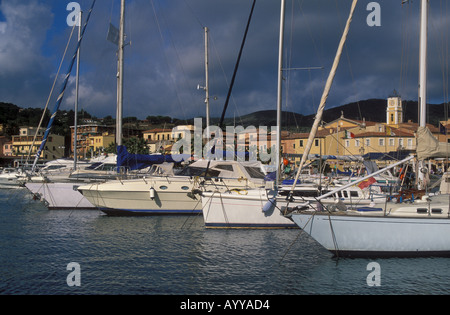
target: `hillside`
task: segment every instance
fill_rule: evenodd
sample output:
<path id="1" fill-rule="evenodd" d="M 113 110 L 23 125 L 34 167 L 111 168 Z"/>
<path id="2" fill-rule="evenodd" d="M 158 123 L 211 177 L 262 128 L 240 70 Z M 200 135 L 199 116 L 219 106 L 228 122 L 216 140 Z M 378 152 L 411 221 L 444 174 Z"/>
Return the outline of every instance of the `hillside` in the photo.
<path id="1" fill-rule="evenodd" d="M 386 118 L 386 99 L 370 99 L 331 108 L 325 110 L 323 116 L 323 121 L 330 122 L 338 118 L 343 114 L 345 118 L 356 120 L 362 120 L 378 122 L 385 122 Z M 20 126 L 37 126 L 42 114 L 43 109 L 33 108 L 21 108 L 13 104 L 0 102 L 0 123 L 4 125 L 4 134 L 10 136 L 18 133 Z M 239 125 L 244 127 L 251 126 L 276 126 L 276 110 L 265 110 L 259 111 L 235 118 L 226 118 L 224 122 L 225 126 Z M 294 112 L 282 112 L 282 129 L 298 132 L 307 132 L 312 126 L 315 114 L 305 116 Z M 185 120 L 180 120 L 164 116 L 149 116 L 146 122 L 135 119 L 129 122 L 136 128 L 141 127 L 155 128 L 158 126 L 169 128 L 175 124 L 193 124 L 195 119 Z M 73 123 L 74 115 L 74 111 L 59 111 L 52 131 L 57 134 L 64 135 L 70 135 L 70 127 Z M 439 104 L 437 105 L 429 104 L 427 108 L 428 122 L 437 126 L 439 121 L 446 119 L 446 104 Z M 410 121 L 417 122 L 418 108 L 416 101 L 403 101 L 403 105 L 404 121 Z M 114 119 L 109 116 L 102 119 L 104 124 L 107 120 L 110 124 L 114 124 Z M 211 118 L 211 125 L 217 125 L 220 118 Z M 92 117 L 88 112 L 82 112 L 83 117 L 87 118 Z M 48 123 L 49 114 L 43 122 L 43 127 Z M 170 120 L 170 124 L 166 122 L 162 123 L 161 119 Z M 127 121 L 126 117 L 123 121 Z"/>
<path id="2" fill-rule="evenodd" d="M 367 121 L 382 122 L 386 121 L 386 99 L 369 99 L 332 108 L 325 109 L 322 120 L 326 122 L 330 122 L 338 118 L 343 114 L 345 118 L 356 120 L 362 120 L 363 118 Z M 257 126 L 276 126 L 276 110 L 267 110 L 265 111 L 260 111 L 243 116 L 239 119 L 236 119 L 236 124 L 246 126 L 252 125 Z M 301 114 L 290 112 L 283 112 L 282 119 L 283 129 L 297 129 L 301 131 L 311 128 L 315 117 L 315 114 L 305 116 Z M 428 104 L 428 117 L 427 122 L 437 126 L 440 120 L 445 120 L 446 104 Z M 409 121 L 418 122 L 418 106 L 416 101 L 403 101 L 403 105 L 404 121 Z M 234 119 L 225 119 L 225 125 L 233 125 Z M 217 123 L 215 119 L 212 121 Z"/>

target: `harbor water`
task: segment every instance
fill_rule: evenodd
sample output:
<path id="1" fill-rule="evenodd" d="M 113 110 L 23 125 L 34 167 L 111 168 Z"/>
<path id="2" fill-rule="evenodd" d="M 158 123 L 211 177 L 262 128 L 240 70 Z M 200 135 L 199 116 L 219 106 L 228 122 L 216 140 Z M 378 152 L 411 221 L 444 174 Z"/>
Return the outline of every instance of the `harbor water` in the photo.
<path id="1" fill-rule="evenodd" d="M 0 295 L 169 295 L 256 295 L 260 296 L 328 294 L 362 295 L 399 294 L 450 294 L 450 260 L 446 258 L 386 259 L 336 259 L 300 230 L 205 230 L 202 216 L 109 217 L 96 210 L 50 211 L 41 202 L 33 200 L 26 188 L 0 190 Z"/>

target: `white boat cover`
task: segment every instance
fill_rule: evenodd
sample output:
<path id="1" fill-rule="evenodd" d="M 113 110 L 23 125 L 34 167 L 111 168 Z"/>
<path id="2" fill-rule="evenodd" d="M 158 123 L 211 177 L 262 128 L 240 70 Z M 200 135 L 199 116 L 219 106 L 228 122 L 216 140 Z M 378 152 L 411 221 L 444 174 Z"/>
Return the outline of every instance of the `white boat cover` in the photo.
<path id="1" fill-rule="evenodd" d="M 448 158 L 450 154 L 450 145 L 444 142 L 440 142 L 435 138 L 427 127 L 420 126 L 417 131 L 417 156 L 419 160 L 422 160 L 433 157 L 434 158 Z"/>

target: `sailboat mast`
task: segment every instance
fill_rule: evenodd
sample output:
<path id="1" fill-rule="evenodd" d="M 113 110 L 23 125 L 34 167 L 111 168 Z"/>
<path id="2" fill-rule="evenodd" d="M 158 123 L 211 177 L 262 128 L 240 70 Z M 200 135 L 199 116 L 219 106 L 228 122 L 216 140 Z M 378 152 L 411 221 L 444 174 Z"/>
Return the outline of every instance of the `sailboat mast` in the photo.
<path id="1" fill-rule="evenodd" d="M 80 58 L 80 51 L 81 47 L 78 47 L 77 57 L 76 78 L 75 104 L 75 109 L 74 107 L 75 112 L 74 119 L 74 137 L 73 141 L 74 163 L 73 169 L 77 171 L 77 160 L 78 156 L 77 147 L 77 124 L 78 122 L 77 117 L 78 111 L 79 89 L 79 80 Z M 82 40 L 81 39 L 81 35 L 82 15 L 82 11 L 80 11 L 79 14 L 79 22 L 78 37 L 78 41 Z"/>
<path id="2" fill-rule="evenodd" d="M 421 0 L 421 15 L 420 32 L 420 36 L 419 77 L 419 126 L 424 127 L 426 126 L 426 113 L 427 91 L 427 44 L 428 4 L 429 0 Z M 424 189 L 424 184 L 425 174 L 421 171 L 424 167 L 424 161 L 420 159 L 418 167 L 418 189 Z"/>
<path id="3" fill-rule="evenodd" d="M 280 180 L 280 170 L 281 162 L 280 164 L 281 152 L 281 122 L 282 100 L 282 88 L 283 72 L 282 68 L 283 64 L 283 56 L 284 34 L 284 29 L 285 7 L 285 0 L 281 0 L 280 24 L 279 47 L 278 70 L 278 77 L 277 100 L 277 115 L 276 148 L 276 165 L 277 169 L 276 173 L 275 188 L 277 187 Z"/>
<path id="4" fill-rule="evenodd" d="M 427 38 L 428 10 L 428 6 L 429 0 L 421 0 L 421 13 L 420 36 L 420 43 L 419 80 L 419 125 L 424 127 L 426 124 L 426 112 L 427 90 Z"/>
<path id="5" fill-rule="evenodd" d="M 117 106 L 116 129 L 116 145 L 118 146 L 122 145 L 122 127 L 123 105 L 123 92 L 124 70 L 124 32 L 125 10 L 125 0 L 121 0 L 120 26 L 119 28 L 118 61 L 117 86 Z"/>
<path id="6" fill-rule="evenodd" d="M 206 122 L 207 134 L 209 138 L 210 115 L 209 100 L 209 60 L 208 45 L 209 47 L 208 38 L 208 28 L 204 26 L 205 38 L 205 89 L 206 117 Z"/>

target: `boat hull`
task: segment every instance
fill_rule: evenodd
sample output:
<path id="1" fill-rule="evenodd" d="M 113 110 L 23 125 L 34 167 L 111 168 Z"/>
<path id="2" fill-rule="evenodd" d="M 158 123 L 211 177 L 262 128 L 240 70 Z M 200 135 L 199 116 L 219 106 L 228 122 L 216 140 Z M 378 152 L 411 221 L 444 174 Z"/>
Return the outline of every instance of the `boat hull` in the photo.
<path id="1" fill-rule="evenodd" d="M 282 215 L 278 208 L 273 205 L 269 207 L 267 211 L 262 211 L 268 202 L 268 198 L 265 189 L 255 189 L 253 190 L 233 190 L 226 192 L 202 192 L 203 215 L 206 228 L 265 228 L 277 228 L 281 229 L 286 228 L 298 228 L 293 222 Z"/>
<path id="2" fill-rule="evenodd" d="M 98 208 L 88 201 L 77 189 L 80 184 L 68 182 L 64 183 L 57 182 L 46 183 L 30 182 L 25 184 L 26 188 L 38 199 L 43 201 L 49 210 L 62 210 L 85 209 L 96 209 Z"/>
<path id="3" fill-rule="evenodd" d="M 422 217 L 393 217 L 381 215 L 333 215 L 314 213 L 294 213 L 290 216 L 296 224 L 325 248 L 339 257 L 387 257 L 450 256 L 450 238 L 446 237 L 450 234 L 450 219 L 446 217 L 433 217 L 426 214 Z"/>
<path id="4" fill-rule="evenodd" d="M 194 194 L 190 194 L 194 186 L 194 180 L 179 180 L 173 179 L 149 180 L 141 179 L 121 182 L 117 181 L 104 183 L 100 185 L 96 184 L 86 185 L 79 188 L 82 193 L 90 202 L 98 207 L 103 212 L 112 216 L 138 216 L 168 214 L 197 214 L 201 213 L 201 202 L 199 196 Z M 154 195 L 152 196 L 150 190 L 154 188 Z"/>

